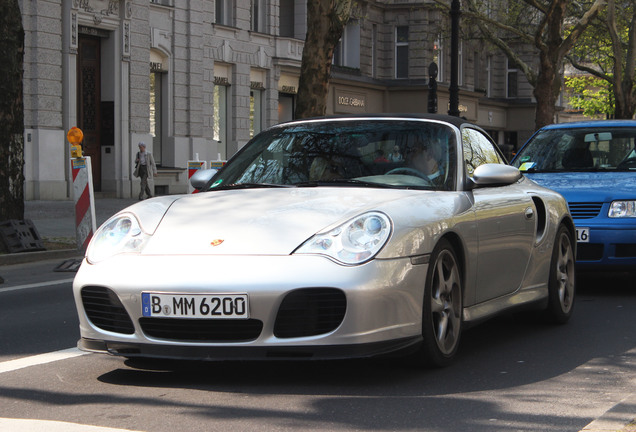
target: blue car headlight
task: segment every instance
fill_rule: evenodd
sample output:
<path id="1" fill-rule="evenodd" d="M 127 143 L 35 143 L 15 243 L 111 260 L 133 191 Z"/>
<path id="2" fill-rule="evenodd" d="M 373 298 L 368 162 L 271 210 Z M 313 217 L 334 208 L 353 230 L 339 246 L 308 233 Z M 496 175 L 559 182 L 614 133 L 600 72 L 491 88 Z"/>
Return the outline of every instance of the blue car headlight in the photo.
<path id="1" fill-rule="evenodd" d="M 379 252 L 389 239 L 392 229 L 391 221 L 385 214 L 378 212 L 369 212 L 352 219 L 341 225 L 327 232 L 317 234 L 308 240 L 296 250 L 296 254 L 318 254 L 325 255 L 342 264 L 355 265 L 363 263 L 373 258 Z"/>
<path id="2" fill-rule="evenodd" d="M 127 253 L 139 253 L 146 241 L 150 236 L 142 231 L 141 227 L 136 217 L 130 213 L 123 213 L 113 217 L 103 224 L 98 230 L 88 246 L 86 255 L 87 259 L 90 263 L 97 263 L 118 254 Z"/>
<path id="3" fill-rule="evenodd" d="M 636 217 L 636 201 L 632 200 L 624 200 L 622 201 L 615 201 L 611 203 L 610 208 L 608 213 L 608 217 L 613 218 L 632 218 Z"/>

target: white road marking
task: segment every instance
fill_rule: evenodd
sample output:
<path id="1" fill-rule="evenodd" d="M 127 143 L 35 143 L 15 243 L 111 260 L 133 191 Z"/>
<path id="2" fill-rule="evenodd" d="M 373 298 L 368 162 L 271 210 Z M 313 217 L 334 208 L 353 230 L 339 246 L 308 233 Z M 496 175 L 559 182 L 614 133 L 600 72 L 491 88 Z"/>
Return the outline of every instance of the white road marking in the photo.
<path id="1" fill-rule="evenodd" d="M 119 429 L 87 425 L 65 422 L 41 420 L 2 418 L 0 418 L 0 431 L 15 432 L 136 432 L 126 429 Z"/>
<path id="2" fill-rule="evenodd" d="M 11 360 L 0 363 L 0 373 L 9 372 L 36 365 L 39 365 L 61 360 L 69 359 L 71 358 L 88 354 L 88 352 L 80 351 L 77 347 L 63 350 L 47 353 Z M 1 432 L 4 429 L 0 429 Z"/>
<path id="3" fill-rule="evenodd" d="M 40 287 L 58 285 L 68 283 L 72 283 L 74 279 L 73 278 L 69 279 L 66 279 L 54 281 L 50 281 L 31 284 L 15 286 L 16 287 L 2 288 L 0 285 L 0 293 L 15 291 L 26 289 L 36 288 Z"/>
<path id="4" fill-rule="evenodd" d="M 58 421 L 26 419 L 4 418 L 0 418 L 0 432 L 90 432 L 137 432 L 127 429 L 121 429 L 88 425 Z M 23 368 L 81 356 L 90 353 L 80 351 L 77 347 L 8 361 L 0 363 L 0 373 L 14 371 Z"/>

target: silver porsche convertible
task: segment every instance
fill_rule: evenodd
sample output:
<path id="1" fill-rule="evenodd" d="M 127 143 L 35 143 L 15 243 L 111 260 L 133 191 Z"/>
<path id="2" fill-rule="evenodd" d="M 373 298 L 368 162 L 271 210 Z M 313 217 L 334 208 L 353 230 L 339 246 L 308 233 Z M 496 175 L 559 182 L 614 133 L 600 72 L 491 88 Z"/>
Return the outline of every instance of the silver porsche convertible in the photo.
<path id="1" fill-rule="evenodd" d="M 505 311 L 529 306 L 556 323 L 566 323 L 572 312 L 575 294 L 575 228 L 563 197 L 532 182 L 507 163 L 485 131 L 461 119 L 447 116 L 361 116 L 313 119 L 276 125 L 257 135 L 219 171 L 202 171 L 191 180 L 198 194 L 159 197 L 137 203 L 108 219 L 94 235 L 73 286 L 80 322 L 80 349 L 122 356 L 210 360 L 241 359 L 329 359 L 408 353 L 428 365 L 446 366 L 456 355 L 463 328 Z"/>

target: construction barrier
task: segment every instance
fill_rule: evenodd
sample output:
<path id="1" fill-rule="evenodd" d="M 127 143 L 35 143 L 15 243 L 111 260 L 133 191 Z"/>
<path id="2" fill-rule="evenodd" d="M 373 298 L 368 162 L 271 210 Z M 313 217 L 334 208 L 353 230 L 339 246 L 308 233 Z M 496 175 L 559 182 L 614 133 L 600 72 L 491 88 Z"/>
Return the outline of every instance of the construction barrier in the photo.
<path id="1" fill-rule="evenodd" d="M 211 160 L 209 165 L 210 169 L 215 169 L 219 170 L 220 169 L 225 165 L 227 161 L 225 160 Z"/>
<path id="2" fill-rule="evenodd" d="M 7 220 L 0 223 L 0 246 L 4 245 L 4 248 L 7 253 L 29 252 L 46 250 L 34 224 L 29 218 L 24 220 Z"/>
<path id="3" fill-rule="evenodd" d="M 92 179 L 91 158 L 87 157 L 80 157 L 71 159 L 71 162 L 75 208 L 76 237 L 78 249 L 85 251 L 92 237 L 96 230 L 95 205 Z"/>

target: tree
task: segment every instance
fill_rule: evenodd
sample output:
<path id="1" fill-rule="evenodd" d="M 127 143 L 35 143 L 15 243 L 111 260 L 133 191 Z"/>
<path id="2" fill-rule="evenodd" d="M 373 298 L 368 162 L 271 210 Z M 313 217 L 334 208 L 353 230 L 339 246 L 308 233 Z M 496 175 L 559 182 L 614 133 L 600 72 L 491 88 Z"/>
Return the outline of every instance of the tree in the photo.
<path id="1" fill-rule="evenodd" d="M 304 118 L 324 115 L 326 112 L 328 89 L 333 54 L 351 14 L 352 0 L 307 0 L 307 31 L 305 43 L 303 50 L 296 109 L 295 108 L 295 118 Z"/>
<path id="2" fill-rule="evenodd" d="M 560 94 L 562 85 L 561 73 L 565 57 L 570 51 L 592 19 L 606 6 L 606 0 L 591 0 L 576 2 L 569 0 L 514 0 L 495 2 L 484 0 L 465 0 L 466 9 L 462 12 L 470 18 L 485 38 L 500 49 L 522 70 L 533 89 L 533 94 L 536 100 L 535 128 L 539 128 L 554 121 L 557 100 Z M 530 65 L 519 56 L 516 48 L 523 44 L 535 47 L 538 65 Z"/>
<path id="3" fill-rule="evenodd" d="M 24 163 L 24 121 L 22 92 L 23 88 L 22 79 L 24 48 L 24 31 L 22 25 L 22 18 L 18 0 L 0 0 L 0 74 L 1 78 L 0 83 L 0 221 L 11 219 L 23 220 L 24 216 L 24 193 L 23 189 L 24 181 L 23 169 Z"/>
<path id="4" fill-rule="evenodd" d="M 636 111 L 636 0 L 619 0 L 620 13 L 616 14 L 616 0 L 608 0 L 607 10 L 596 17 L 572 51 L 568 59 L 574 67 L 590 75 L 590 82 L 596 81 L 596 86 L 613 95 L 611 103 L 604 104 L 598 107 L 599 112 L 606 113 L 620 119 L 632 119 Z M 573 102 L 583 106 L 588 106 L 592 105 L 597 94 L 586 87 L 586 95 L 579 92 L 573 92 L 579 97 Z M 578 80 L 571 84 L 581 84 Z"/>

